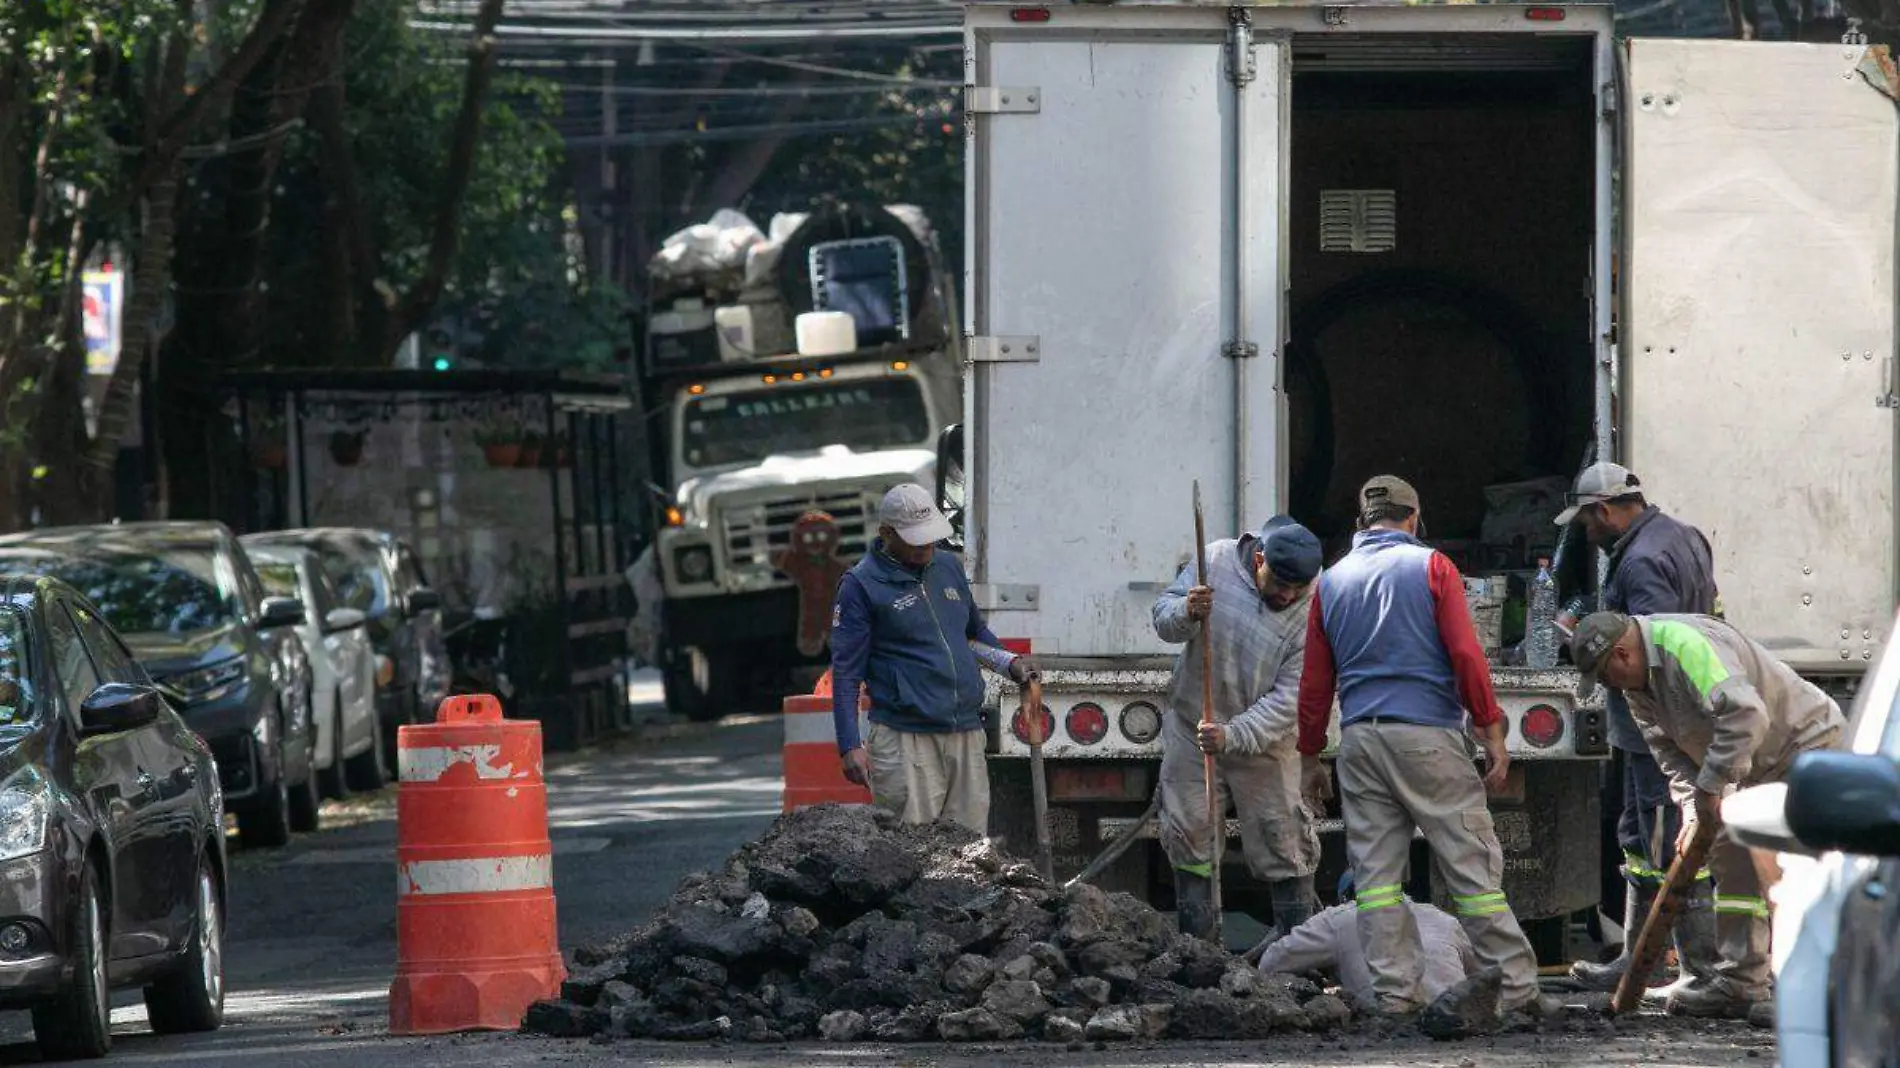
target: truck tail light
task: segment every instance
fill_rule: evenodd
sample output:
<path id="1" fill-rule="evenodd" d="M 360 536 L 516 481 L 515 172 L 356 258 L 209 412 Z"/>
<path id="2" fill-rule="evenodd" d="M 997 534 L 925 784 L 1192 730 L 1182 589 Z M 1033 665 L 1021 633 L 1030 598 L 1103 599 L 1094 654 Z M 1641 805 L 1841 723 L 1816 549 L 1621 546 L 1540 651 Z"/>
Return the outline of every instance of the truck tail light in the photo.
<path id="1" fill-rule="evenodd" d="M 1105 710 L 1099 705 L 1092 702 L 1083 702 L 1074 706 L 1065 717 L 1065 727 L 1071 739 L 1081 745 L 1093 745 L 1098 743 L 1106 736 L 1108 729 L 1108 719 Z"/>
<path id="2" fill-rule="evenodd" d="M 1520 722 L 1520 732 L 1525 741 L 1539 749 L 1547 749 L 1557 744 L 1563 737 L 1565 730 L 1563 716 L 1550 706 L 1541 704 L 1532 707 L 1524 714 Z"/>
<path id="3" fill-rule="evenodd" d="M 1120 731 L 1129 742 L 1140 745 L 1148 744 L 1158 738 L 1161 728 L 1160 712 L 1153 704 L 1143 701 L 1130 703 L 1122 712 L 1120 719 Z"/>
<path id="4" fill-rule="evenodd" d="M 1047 8 L 1031 7 L 1013 8 L 1009 14 L 1012 21 L 1018 23 L 1045 23 L 1050 21 L 1052 12 Z"/>
<path id="5" fill-rule="evenodd" d="M 1543 6 L 1528 8 L 1525 13 L 1526 19 L 1534 21 L 1542 21 L 1557 22 L 1565 20 L 1566 13 L 1562 7 Z"/>
<path id="6" fill-rule="evenodd" d="M 1019 708 L 1011 720 L 1011 732 L 1022 743 L 1026 745 L 1036 744 L 1036 740 L 1031 737 L 1031 723 L 1026 708 Z M 1050 710 L 1045 704 L 1041 709 L 1038 725 L 1040 729 L 1041 741 L 1047 741 L 1049 727 L 1053 718 Z"/>

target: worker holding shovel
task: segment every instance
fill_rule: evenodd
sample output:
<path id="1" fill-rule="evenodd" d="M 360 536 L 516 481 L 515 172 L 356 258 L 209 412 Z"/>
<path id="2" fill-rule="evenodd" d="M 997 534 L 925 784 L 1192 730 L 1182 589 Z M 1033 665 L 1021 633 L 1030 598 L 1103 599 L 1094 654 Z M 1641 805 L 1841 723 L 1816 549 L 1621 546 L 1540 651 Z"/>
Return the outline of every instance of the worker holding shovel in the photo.
<path id="1" fill-rule="evenodd" d="M 1268 885 L 1277 928 L 1288 932 L 1310 918 L 1317 906 L 1312 881 L 1320 853 L 1315 827 L 1300 798 L 1300 760 L 1295 750 L 1296 714 L 1311 586 L 1322 565 L 1319 539 L 1289 517 L 1278 516 L 1254 533 L 1205 545 L 1206 577 L 1190 562 L 1152 609 L 1157 636 L 1170 643 L 1185 643 L 1168 695 L 1162 738 L 1160 840 L 1174 872 L 1180 930 L 1201 937 L 1216 937 L 1215 893 L 1216 829 L 1209 815 L 1206 755 L 1214 757 L 1214 808 L 1224 815 L 1230 799 L 1239 819 L 1243 853 L 1252 874 Z M 1211 651 L 1212 715 L 1203 723 L 1205 665 Z"/>

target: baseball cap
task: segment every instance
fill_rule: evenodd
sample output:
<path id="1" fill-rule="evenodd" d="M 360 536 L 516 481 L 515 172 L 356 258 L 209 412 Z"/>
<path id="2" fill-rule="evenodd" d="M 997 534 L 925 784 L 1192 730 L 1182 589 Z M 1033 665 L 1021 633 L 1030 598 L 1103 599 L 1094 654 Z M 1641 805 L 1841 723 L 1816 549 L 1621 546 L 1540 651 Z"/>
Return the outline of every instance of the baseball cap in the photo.
<path id="1" fill-rule="evenodd" d="M 1321 569 L 1323 562 L 1323 553 L 1320 541 L 1311 531 L 1288 516 L 1278 515 L 1266 522 L 1258 533 L 1259 548 L 1271 573 L 1281 582 L 1300 584 L 1311 582 Z"/>
<path id="2" fill-rule="evenodd" d="M 1570 646 L 1573 662 L 1582 677 L 1576 694 L 1580 698 L 1588 698 L 1594 691 L 1602 668 L 1610 651 L 1631 625 L 1631 618 L 1620 613 L 1604 611 L 1591 614 L 1580 621 L 1571 637 Z"/>
<path id="3" fill-rule="evenodd" d="M 877 513 L 880 524 L 890 526 L 906 544 L 919 548 L 941 542 L 953 536 L 953 529 L 949 521 L 937 507 L 928 491 L 913 482 L 895 486 L 882 499 Z"/>
<path id="4" fill-rule="evenodd" d="M 1566 498 L 1567 508 L 1555 519 L 1556 526 L 1566 526 L 1573 522 L 1583 507 L 1640 492 L 1641 481 L 1625 467 L 1611 462 L 1599 462 L 1585 469 L 1577 478 L 1574 489 Z"/>
<path id="5" fill-rule="evenodd" d="M 1408 481 L 1393 475 L 1378 475 L 1367 481 L 1362 487 L 1359 494 L 1359 507 L 1362 515 L 1374 505 L 1392 504 L 1418 511 L 1420 507 L 1418 494 Z"/>

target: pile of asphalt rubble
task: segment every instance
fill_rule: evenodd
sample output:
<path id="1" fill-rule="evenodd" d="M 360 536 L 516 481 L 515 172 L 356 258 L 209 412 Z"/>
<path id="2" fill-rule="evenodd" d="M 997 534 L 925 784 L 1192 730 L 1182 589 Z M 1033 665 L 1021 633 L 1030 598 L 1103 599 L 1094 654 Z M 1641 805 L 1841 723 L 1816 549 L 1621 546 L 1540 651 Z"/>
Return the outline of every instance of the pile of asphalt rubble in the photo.
<path id="1" fill-rule="evenodd" d="M 1178 934 L 1170 920 L 1132 897 L 1082 885 L 1063 891 L 1050 887 L 1030 865 L 1000 853 L 981 837 L 948 824 L 913 828 L 867 806 L 824 805 L 783 816 L 765 837 L 732 855 L 722 872 L 692 874 L 643 927 L 609 945 L 582 948 L 560 998 L 531 1007 L 522 1029 L 562 1037 L 777 1041 L 815 1037 L 836 1041 L 988 1041 L 1031 1038 L 1062 1042 L 1156 1039 L 1242 1039 L 1340 1028 L 1352 1017 L 1348 1006 L 1303 977 L 1266 975 L 1214 945 Z"/>

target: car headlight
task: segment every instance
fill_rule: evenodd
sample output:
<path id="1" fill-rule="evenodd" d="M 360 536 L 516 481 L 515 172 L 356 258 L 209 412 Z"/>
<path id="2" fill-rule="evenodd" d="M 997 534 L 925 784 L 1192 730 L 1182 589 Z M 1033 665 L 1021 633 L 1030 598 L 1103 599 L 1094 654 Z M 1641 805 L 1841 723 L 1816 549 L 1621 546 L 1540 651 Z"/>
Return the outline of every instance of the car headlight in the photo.
<path id="1" fill-rule="evenodd" d="M 160 681 L 160 685 L 177 701 L 188 704 L 204 703 L 219 699 L 243 687 L 247 679 L 245 662 L 242 656 L 202 668 L 169 676 Z"/>
<path id="2" fill-rule="evenodd" d="M 45 780 L 35 774 L 17 779 L 0 792 L 0 861 L 10 861 L 35 854 L 44 848 L 50 817 L 50 800 Z"/>
<path id="3" fill-rule="evenodd" d="M 682 580 L 696 583 L 708 581 L 712 574 L 713 561 L 710 547 L 702 545 L 682 547 L 675 552 L 674 561 L 676 570 Z"/>

